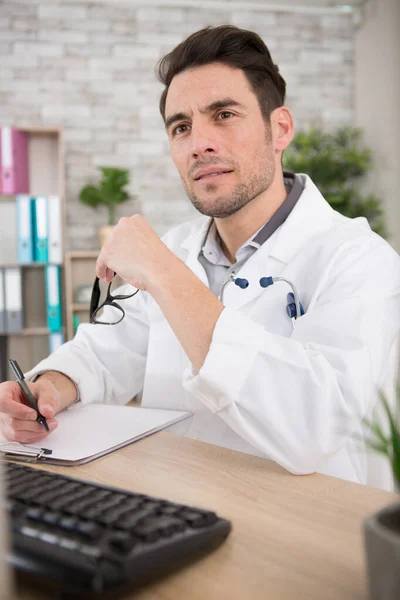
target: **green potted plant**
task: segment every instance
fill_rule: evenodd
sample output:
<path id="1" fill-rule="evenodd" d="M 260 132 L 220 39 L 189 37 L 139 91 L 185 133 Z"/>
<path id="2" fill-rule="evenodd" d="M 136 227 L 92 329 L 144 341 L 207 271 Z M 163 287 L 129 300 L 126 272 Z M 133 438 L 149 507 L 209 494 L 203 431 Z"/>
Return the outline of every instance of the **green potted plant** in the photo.
<path id="1" fill-rule="evenodd" d="M 116 221 L 116 209 L 119 204 L 126 202 L 129 198 L 128 192 L 124 189 L 129 183 L 129 172 L 128 170 L 111 167 L 100 167 L 102 177 L 98 186 L 92 185 L 87 185 L 80 190 L 79 198 L 82 203 L 93 208 L 96 208 L 101 205 L 106 206 L 108 215 L 107 226 L 102 227 L 99 231 L 100 245 L 102 246 L 107 239 L 110 232 Z"/>
<path id="2" fill-rule="evenodd" d="M 395 502 L 367 518 L 364 522 L 364 533 L 366 548 L 367 566 L 371 600 L 397 600 L 400 596 L 400 502 Z M 400 492 L 400 426 L 394 410 L 391 409 L 384 395 L 380 394 L 381 399 L 389 425 L 389 433 L 385 433 L 380 424 L 366 421 L 370 437 L 367 441 L 368 446 L 375 451 L 385 455 L 390 462 L 394 478 L 396 489 Z M 397 393 L 398 405 L 400 407 L 400 386 Z"/>
<path id="3" fill-rule="evenodd" d="M 284 154 L 284 168 L 290 171 L 308 174 L 317 186 L 325 198 L 333 208 L 344 215 L 352 218 L 360 216 L 366 217 L 372 229 L 383 237 L 387 236 L 381 201 L 373 194 L 363 195 L 359 189 L 359 184 L 362 178 L 372 166 L 372 151 L 361 144 L 361 130 L 352 127 L 341 128 L 331 133 L 323 132 L 319 127 L 314 127 L 307 131 L 301 131 L 296 134 L 291 144 Z"/>

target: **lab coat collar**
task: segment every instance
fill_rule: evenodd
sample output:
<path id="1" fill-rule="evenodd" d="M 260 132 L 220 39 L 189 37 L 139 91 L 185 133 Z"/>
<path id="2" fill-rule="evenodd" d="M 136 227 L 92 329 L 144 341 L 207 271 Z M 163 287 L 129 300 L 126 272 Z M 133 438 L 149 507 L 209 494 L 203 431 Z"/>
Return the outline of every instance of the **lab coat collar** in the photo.
<path id="1" fill-rule="evenodd" d="M 304 189 L 298 201 L 286 220 L 275 233 L 275 239 L 270 251 L 270 256 L 275 258 L 283 263 L 288 264 L 293 257 L 297 254 L 303 244 L 312 237 L 327 230 L 331 227 L 334 211 L 322 195 L 309 176 L 304 174 L 297 175 L 302 179 Z"/>

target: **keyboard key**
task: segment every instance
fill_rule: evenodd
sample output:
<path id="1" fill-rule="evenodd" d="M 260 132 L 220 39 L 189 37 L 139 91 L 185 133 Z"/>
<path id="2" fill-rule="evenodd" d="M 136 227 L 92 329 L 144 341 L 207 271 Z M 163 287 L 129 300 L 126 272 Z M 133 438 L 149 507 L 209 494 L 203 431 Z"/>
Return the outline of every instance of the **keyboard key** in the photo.
<path id="1" fill-rule="evenodd" d="M 160 536 L 169 537 L 175 533 L 184 531 L 186 528 L 185 523 L 176 518 L 167 516 L 161 516 L 153 519 L 148 519 L 142 524 L 136 527 L 134 531 L 135 534 L 145 541 L 150 542 L 157 540 Z"/>
<path id="2" fill-rule="evenodd" d="M 179 513 L 180 518 L 184 519 L 190 526 L 194 528 L 198 528 L 206 526 L 211 525 L 217 521 L 217 517 L 215 513 L 211 512 L 203 511 L 205 512 L 186 510 L 184 510 Z"/>
<path id="3" fill-rule="evenodd" d="M 174 515 L 178 513 L 183 509 L 187 507 L 184 506 L 179 504 L 171 503 L 163 503 L 160 507 L 159 512 L 165 515 Z"/>
<path id="4" fill-rule="evenodd" d="M 99 514 L 96 518 L 96 522 L 102 525 L 111 525 L 120 518 L 121 514 L 121 512 L 112 508 L 111 508 Z"/>
<path id="5" fill-rule="evenodd" d="M 40 536 L 41 531 L 35 528 L 25 526 L 20 529 L 20 531 L 21 533 L 27 536 L 31 537 L 36 538 Z"/>
<path id="6" fill-rule="evenodd" d="M 86 521 L 81 521 L 77 524 L 76 531 L 85 537 L 93 540 L 97 538 L 101 534 L 102 530 L 98 525 L 92 522 Z"/>
<path id="7" fill-rule="evenodd" d="M 59 521 L 59 526 L 63 529 L 67 531 L 74 531 L 77 529 L 78 521 L 75 517 L 62 517 Z"/>
<path id="8" fill-rule="evenodd" d="M 40 539 L 48 543 L 54 544 L 58 543 L 59 539 L 58 536 L 55 535 L 47 532 L 42 532 L 39 536 Z"/>
<path id="9" fill-rule="evenodd" d="M 110 549 L 122 554 L 126 554 L 130 553 L 134 546 L 136 546 L 138 542 L 138 539 L 124 532 L 118 533 L 113 533 L 111 537 L 107 541 Z"/>
<path id="10" fill-rule="evenodd" d="M 60 517 L 60 514 L 56 512 L 47 511 L 43 513 L 42 517 L 42 521 L 47 524 L 51 525 L 55 525 L 59 521 Z"/>
<path id="11" fill-rule="evenodd" d="M 71 550 L 77 550 L 79 546 L 78 542 L 74 540 L 67 538 L 61 538 L 63 537 L 59 538 L 58 545 L 63 548 L 65 548 Z"/>
<path id="12" fill-rule="evenodd" d="M 151 516 L 155 516 L 157 512 L 158 504 L 151 502 L 149 502 L 138 510 L 126 513 L 119 517 L 115 523 L 115 527 L 119 529 L 127 530 L 132 529 L 136 525 L 143 519 L 147 518 Z"/>
<path id="13" fill-rule="evenodd" d="M 139 496 L 134 496 L 136 497 L 128 498 L 128 499 L 121 502 L 120 507 L 125 509 L 126 510 L 135 510 L 139 508 L 144 502 L 143 497 Z"/>
<path id="14" fill-rule="evenodd" d="M 26 511 L 26 517 L 31 520 L 40 521 L 42 516 L 42 512 L 41 508 L 35 506 L 33 507 L 29 507 Z"/>

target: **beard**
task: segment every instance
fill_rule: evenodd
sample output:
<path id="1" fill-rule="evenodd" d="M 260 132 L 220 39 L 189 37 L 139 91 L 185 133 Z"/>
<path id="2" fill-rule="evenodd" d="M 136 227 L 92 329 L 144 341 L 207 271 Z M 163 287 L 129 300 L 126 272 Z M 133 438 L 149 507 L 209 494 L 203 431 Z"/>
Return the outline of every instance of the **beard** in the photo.
<path id="1" fill-rule="evenodd" d="M 243 207 L 268 189 L 274 180 L 275 170 L 274 154 L 272 149 L 270 132 L 267 130 L 266 134 L 264 151 L 261 156 L 256 154 L 251 161 L 253 167 L 251 172 L 244 182 L 238 183 L 229 194 L 217 196 L 213 200 L 200 198 L 192 189 L 190 189 L 185 181 L 183 182 L 186 193 L 193 205 L 201 214 L 215 218 L 227 218 L 239 211 Z M 234 171 L 239 171 L 239 165 L 231 161 L 228 162 L 212 155 L 206 163 L 198 161 L 192 166 L 191 171 L 216 164 L 220 166 L 225 165 Z M 218 189 L 218 185 L 211 182 L 205 185 L 204 194 L 212 194 Z"/>

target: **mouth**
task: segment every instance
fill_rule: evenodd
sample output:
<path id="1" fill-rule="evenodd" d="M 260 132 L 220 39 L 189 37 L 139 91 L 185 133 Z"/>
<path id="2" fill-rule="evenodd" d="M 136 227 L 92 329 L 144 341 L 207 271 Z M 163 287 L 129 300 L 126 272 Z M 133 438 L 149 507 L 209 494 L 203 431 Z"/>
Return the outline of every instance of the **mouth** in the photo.
<path id="1" fill-rule="evenodd" d="M 194 180 L 197 181 L 207 180 L 213 178 L 217 178 L 232 173 L 232 170 L 215 170 L 213 171 L 205 172 L 201 172 L 194 177 Z"/>

